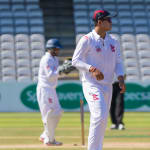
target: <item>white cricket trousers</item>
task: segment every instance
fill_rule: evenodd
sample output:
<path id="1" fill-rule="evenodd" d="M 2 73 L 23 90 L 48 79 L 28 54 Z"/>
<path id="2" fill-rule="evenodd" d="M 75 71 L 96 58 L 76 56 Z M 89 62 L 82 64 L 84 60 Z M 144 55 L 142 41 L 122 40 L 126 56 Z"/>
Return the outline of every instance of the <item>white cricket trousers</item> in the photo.
<path id="1" fill-rule="evenodd" d="M 62 111 L 58 98 L 56 93 L 56 89 L 55 88 L 47 87 L 43 87 L 37 86 L 37 99 L 39 104 L 40 110 L 42 117 L 43 124 L 44 123 L 48 122 L 47 121 L 47 117 L 48 113 L 50 110 L 54 110 L 56 113 L 57 115 L 57 113 Z"/>
<path id="2" fill-rule="evenodd" d="M 103 144 L 104 135 L 107 124 L 107 120 L 111 103 L 112 91 L 112 85 L 101 85 L 97 86 L 86 84 L 88 83 L 83 83 L 83 92 L 88 104 L 90 112 L 90 123 L 88 141 L 88 150 L 102 150 Z"/>

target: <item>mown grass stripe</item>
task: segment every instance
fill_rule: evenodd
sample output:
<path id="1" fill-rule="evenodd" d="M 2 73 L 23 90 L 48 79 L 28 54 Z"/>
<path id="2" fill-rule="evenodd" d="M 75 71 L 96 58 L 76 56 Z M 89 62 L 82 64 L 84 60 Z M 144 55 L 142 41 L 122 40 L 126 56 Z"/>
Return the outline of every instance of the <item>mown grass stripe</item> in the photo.
<path id="1" fill-rule="evenodd" d="M 30 145 L 34 144 L 38 145 L 39 143 L 38 138 L 43 130 L 43 124 L 42 126 L 41 116 L 39 112 L 35 113 L 0 113 L 0 146 L 2 145 L 6 145 L 25 144 Z M 131 150 L 129 149 L 140 150 L 144 150 L 144 145 L 143 148 L 135 147 L 137 148 L 130 148 L 129 145 L 130 146 L 137 141 L 142 144 L 146 142 L 150 143 L 150 118 L 150 114 L 149 112 L 139 113 L 125 112 L 125 114 L 124 121 L 126 126 L 126 130 L 122 131 L 114 130 L 112 131 L 109 129 L 110 125 L 110 119 L 108 119 L 108 124 L 106 130 L 104 141 L 104 142 L 107 141 L 109 143 L 118 141 L 119 142 L 124 142 L 128 143 L 129 146 L 124 150 Z M 68 112 L 68 113 L 65 112 L 56 130 L 56 139 L 60 140 L 66 144 L 70 144 L 76 142 L 77 144 L 81 144 L 81 130 L 80 117 L 80 113 L 72 113 Z M 87 144 L 88 131 L 89 129 L 89 113 L 85 113 L 85 138 Z M 71 150 L 75 149 L 74 150 L 78 149 L 79 150 L 83 150 L 84 148 L 69 147 L 65 148 L 62 147 L 61 150 L 66 150 L 64 149 Z M 35 149 L 38 150 L 42 150 L 46 148 L 41 148 L 37 147 L 39 148 L 29 148 L 26 150 L 31 150 Z M 113 147 L 109 148 L 104 147 L 104 150 L 109 149 L 109 150 L 113 150 L 114 148 Z M 12 147 L 13 148 L 7 148 L 7 150 L 16 150 L 16 149 Z M 50 149 L 57 150 L 58 148 L 53 147 L 55 148 L 47 148 L 45 149 Z M 123 150 L 124 148 L 115 148 L 115 150 Z M 21 150 L 25 149 L 23 148 L 19 149 Z M 149 150 L 150 150 L 150 146 L 149 145 Z"/>

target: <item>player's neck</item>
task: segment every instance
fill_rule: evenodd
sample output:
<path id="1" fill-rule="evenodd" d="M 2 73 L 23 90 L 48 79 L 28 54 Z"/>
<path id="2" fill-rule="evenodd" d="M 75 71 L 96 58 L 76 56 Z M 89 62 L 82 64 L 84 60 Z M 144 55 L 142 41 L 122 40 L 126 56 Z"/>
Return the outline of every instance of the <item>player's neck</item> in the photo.
<path id="1" fill-rule="evenodd" d="M 95 27 L 95 32 L 99 35 L 100 35 L 101 38 L 105 39 L 106 34 L 107 33 L 99 28 Z"/>
<path id="2" fill-rule="evenodd" d="M 50 51 L 51 56 L 54 57 L 56 56 L 54 52 L 52 51 Z"/>

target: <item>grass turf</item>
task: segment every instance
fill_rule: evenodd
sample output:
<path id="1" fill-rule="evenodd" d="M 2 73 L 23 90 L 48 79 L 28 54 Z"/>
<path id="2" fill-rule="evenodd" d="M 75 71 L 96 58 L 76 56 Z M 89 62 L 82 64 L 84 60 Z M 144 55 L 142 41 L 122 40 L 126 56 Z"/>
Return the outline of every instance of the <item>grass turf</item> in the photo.
<path id="1" fill-rule="evenodd" d="M 41 133 L 43 129 L 43 125 L 42 125 L 40 113 L 0 113 L 0 149 L 11 150 L 45 150 L 50 149 L 54 150 L 58 149 L 65 150 L 83 150 L 87 148 L 83 147 L 78 147 L 73 146 L 74 144 L 81 145 L 81 132 L 80 115 L 79 113 L 65 112 L 56 130 L 56 140 L 61 141 L 65 144 L 67 144 L 71 146 L 72 147 L 47 147 L 49 148 L 45 147 L 38 148 L 38 145 L 42 145 L 38 140 L 38 138 Z M 124 121 L 126 126 L 126 130 L 122 131 L 114 130 L 112 131 L 109 129 L 110 125 L 110 119 L 108 119 L 108 124 L 106 130 L 104 141 L 104 145 L 107 143 L 120 142 L 129 143 L 129 147 L 127 148 L 106 148 L 104 147 L 104 150 L 133 150 L 131 149 L 138 150 L 143 150 L 144 148 L 136 147 L 138 148 L 132 148 L 132 145 L 130 143 L 138 142 L 139 143 L 150 143 L 150 113 L 148 112 L 125 112 Z M 85 139 L 87 145 L 87 140 L 89 124 L 89 113 L 85 113 Z M 15 145 L 26 145 L 29 147 L 27 148 L 15 148 Z M 37 145 L 37 147 L 30 148 L 30 145 Z M 150 150 L 150 146 L 149 148 L 146 148 L 146 150 Z M 1 147 L 5 145 L 6 147 L 4 148 Z"/>

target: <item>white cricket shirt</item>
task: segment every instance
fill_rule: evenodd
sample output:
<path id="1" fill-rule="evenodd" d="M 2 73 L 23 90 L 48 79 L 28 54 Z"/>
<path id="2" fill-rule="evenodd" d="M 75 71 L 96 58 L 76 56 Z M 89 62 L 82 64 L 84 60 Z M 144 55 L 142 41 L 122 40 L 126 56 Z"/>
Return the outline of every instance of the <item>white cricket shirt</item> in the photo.
<path id="1" fill-rule="evenodd" d="M 45 87 L 51 87 L 55 88 L 57 86 L 58 76 L 58 70 L 59 62 L 57 57 L 56 56 L 52 56 L 49 52 L 46 52 L 44 56 L 41 59 L 39 68 L 38 79 L 38 86 Z"/>
<path id="2" fill-rule="evenodd" d="M 106 34 L 105 39 L 102 39 L 93 29 L 93 31 L 82 37 L 76 47 L 72 60 L 72 65 L 78 68 L 80 72 L 81 80 L 83 82 L 87 82 L 93 84 L 100 84 L 98 83 L 105 84 L 112 84 L 114 76 L 114 73 L 116 73 L 117 77 L 120 75 L 124 75 L 122 60 L 120 52 L 120 47 L 119 42 L 114 39 L 108 34 Z M 93 66 L 100 70 L 104 75 L 104 79 L 100 81 L 97 81 L 92 75 L 89 71 L 89 69 L 92 65 Z"/>

